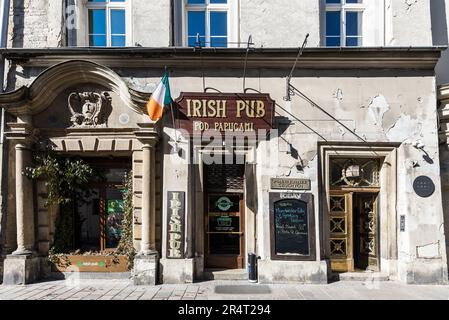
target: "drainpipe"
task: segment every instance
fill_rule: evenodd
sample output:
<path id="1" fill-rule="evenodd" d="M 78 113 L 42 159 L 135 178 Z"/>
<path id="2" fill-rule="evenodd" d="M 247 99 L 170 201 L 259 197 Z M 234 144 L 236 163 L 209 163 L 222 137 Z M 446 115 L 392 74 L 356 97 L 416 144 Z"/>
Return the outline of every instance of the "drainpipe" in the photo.
<path id="1" fill-rule="evenodd" d="M 5 236 L 5 232 L 3 232 L 6 220 L 6 215 L 7 173 L 6 158 L 7 160 L 7 143 L 4 138 L 5 126 L 6 121 L 5 118 L 5 109 L 0 106 L 1 111 L 0 138 L 0 259 L 3 253 L 3 247 Z M 10 0 L 2 0 L 0 10 L 1 27 L 0 34 L 0 48 L 6 48 L 7 46 L 8 29 Z M 0 92 L 4 92 L 5 59 L 2 55 L 0 58 Z"/>

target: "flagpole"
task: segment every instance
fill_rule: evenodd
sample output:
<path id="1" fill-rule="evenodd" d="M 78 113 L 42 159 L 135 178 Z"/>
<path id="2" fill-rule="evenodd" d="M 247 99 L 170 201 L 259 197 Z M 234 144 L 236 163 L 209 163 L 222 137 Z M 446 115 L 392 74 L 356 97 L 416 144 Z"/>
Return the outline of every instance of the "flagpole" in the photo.
<path id="1" fill-rule="evenodd" d="M 173 129 L 174 129 L 175 147 L 175 152 L 179 151 L 178 150 L 178 141 L 176 128 L 174 114 L 173 102 L 170 96 L 170 111 L 172 119 Z M 164 73 L 168 76 L 169 71 L 168 70 L 167 66 L 165 64 L 164 69 Z"/>
<path id="2" fill-rule="evenodd" d="M 170 114 L 171 112 L 173 126 L 175 138 L 175 152 L 178 152 L 178 147 L 177 130 L 176 130 L 174 114 L 173 102 L 171 100 L 170 105 Z"/>

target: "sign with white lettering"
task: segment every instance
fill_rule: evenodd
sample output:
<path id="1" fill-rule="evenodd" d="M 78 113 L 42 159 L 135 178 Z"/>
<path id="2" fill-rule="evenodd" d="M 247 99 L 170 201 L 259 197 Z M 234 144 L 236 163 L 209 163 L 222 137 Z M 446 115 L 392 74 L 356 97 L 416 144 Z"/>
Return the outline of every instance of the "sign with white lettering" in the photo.
<path id="1" fill-rule="evenodd" d="M 414 180 L 413 185 L 414 190 L 418 196 L 426 198 L 431 196 L 434 192 L 435 190 L 435 186 L 432 180 L 427 176 L 419 176 Z"/>
<path id="2" fill-rule="evenodd" d="M 179 192 L 167 191 L 167 239 L 166 254 L 167 258 L 174 259 L 184 259 L 184 226 L 185 204 L 185 192 Z"/>
<path id="3" fill-rule="evenodd" d="M 223 133 L 227 132 L 240 133 L 255 132 L 260 129 L 266 129 L 267 131 L 272 128 L 275 102 L 266 94 L 250 94 L 228 93 L 183 93 L 175 102 L 178 111 L 176 116 L 179 128 L 184 129 L 191 133 L 201 134 L 205 131 L 212 130 Z"/>
<path id="4" fill-rule="evenodd" d="M 270 221 L 271 259 L 276 260 L 314 260 L 316 256 L 315 251 L 315 227 L 313 201 L 313 194 L 289 194 L 286 196 L 281 193 L 269 193 L 270 207 Z"/>
<path id="5" fill-rule="evenodd" d="M 271 178 L 271 189 L 275 189 L 294 190 L 310 190 L 311 188 L 311 181 L 308 179 L 303 179 L 281 178 Z"/>

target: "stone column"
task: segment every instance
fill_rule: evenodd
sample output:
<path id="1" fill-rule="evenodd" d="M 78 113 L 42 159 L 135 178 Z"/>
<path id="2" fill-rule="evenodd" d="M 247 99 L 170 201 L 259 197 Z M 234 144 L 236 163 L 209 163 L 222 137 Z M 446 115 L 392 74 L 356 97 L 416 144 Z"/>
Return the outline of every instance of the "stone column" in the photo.
<path id="1" fill-rule="evenodd" d="M 158 134 L 153 123 L 143 123 L 139 124 L 140 129 L 135 131 L 136 138 L 139 140 L 142 146 L 142 198 L 141 227 L 141 245 L 139 253 L 135 256 L 133 274 L 133 280 L 135 285 L 156 285 L 158 277 L 159 254 L 156 250 L 155 239 L 156 239 L 155 232 L 155 188 L 155 146 L 158 140 Z"/>
<path id="2" fill-rule="evenodd" d="M 144 144 L 142 148 L 143 152 L 142 184 L 142 237 L 140 254 L 144 255 L 153 254 L 155 251 L 155 174 L 154 143 L 150 143 Z"/>
<path id="3" fill-rule="evenodd" d="M 15 148 L 15 197 L 16 217 L 17 239 L 17 248 L 12 254 L 7 256 L 4 262 L 3 284 L 10 285 L 29 284 L 40 278 L 40 258 L 35 254 L 35 236 L 34 209 L 33 204 L 34 198 L 32 181 L 23 175 L 23 171 L 30 161 L 31 153 L 25 142 L 19 142 Z"/>
<path id="4" fill-rule="evenodd" d="M 15 146 L 16 170 L 15 169 L 16 182 L 16 199 L 17 249 L 13 253 L 13 255 L 22 255 L 31 254 L 34 250 L 35 240 L 34 229 L 33 194 L 32 181 L 22 174 L 29 160 L 30 152 L 24 144 L 20 143 Z"/>

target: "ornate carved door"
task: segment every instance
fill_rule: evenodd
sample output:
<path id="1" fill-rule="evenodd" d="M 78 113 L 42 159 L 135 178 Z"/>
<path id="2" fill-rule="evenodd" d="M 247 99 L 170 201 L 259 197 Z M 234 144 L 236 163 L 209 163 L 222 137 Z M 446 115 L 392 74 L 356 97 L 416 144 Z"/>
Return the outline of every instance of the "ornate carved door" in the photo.
<path id="1" fill-rule="evenodd" d="M 379 246 L 378 208 L 378 194 L 367 193 L 369 194 L 358 193 L 355 198 L 354 212 L 355 226 L 355 257 L 356 267 L 365 270 L 379 271 Z"/>
<path id="2" fill-rule="evenodd" d="M 353 196 L 352 192 L 340 193 L 331 193 L 329 204 L 330 208 L 329 213 L 330 241 L 330 254 L 331 270 L 339 272 L 350 271 L 354 271 L 353 249 L 352 224 L 352 200 Z"/>

